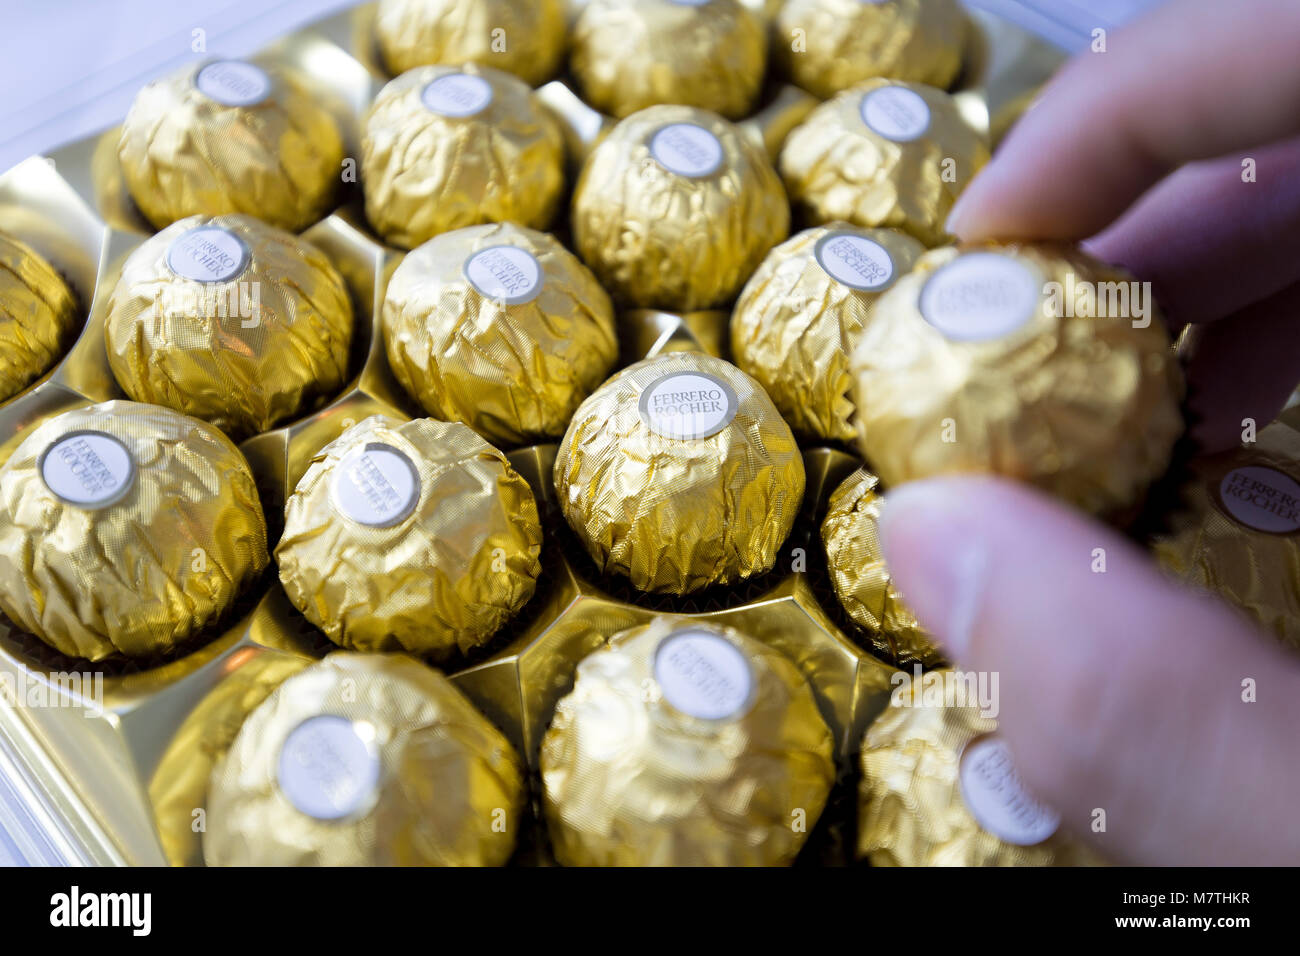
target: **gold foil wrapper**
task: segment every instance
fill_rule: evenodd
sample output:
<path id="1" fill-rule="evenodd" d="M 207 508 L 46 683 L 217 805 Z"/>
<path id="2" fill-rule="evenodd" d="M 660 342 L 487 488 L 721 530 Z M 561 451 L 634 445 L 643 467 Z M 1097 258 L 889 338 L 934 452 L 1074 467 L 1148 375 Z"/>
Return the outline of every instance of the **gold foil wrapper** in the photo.
<path id="1" fill-rule="evenodd" d="M 268 563 L 266 526 L 251 472 L 235 446 L 215 428 L 163 408 L 119 400 L 67 412 L 36 427 L 0 469 L 0 609 L 16 624 L 70 657 L 99 660 L 119 652 L 131 658 L 163 654 L 219 618 Z"/>
<path id="2" fill-rule="evenodd" d="M 854 0 L 786 0 L 775 20 L 773 55 L 779 69 L 796 84 L 824 100 L 855 84 L 877 78 L 923 84 L 947 90 L 961 71 L 967 21 L 957 0 L 893 0 L 883 3 Z"/>
<path id="3" fill-rule="evenodd" d="M 646 359 L 618 373 L 579 408 L 557 454 L 553 476 L 562 511 L 599 569 L 625 576 L 640 590 L 681 594 L 718 584 L 730 584 L 771 569 L 799 511 L 805 487 L 804 464 L 790 430 L 760 385 L 728 362 L 698 353 L 678 352 Z"/>
<path id="4" fill-rule="evenodd" d="M 985 140 L 964 122 L 950 95 L 930 86 L 877 79 L 855 86 L 818 107 L 786 140 L 778 165 L 797 213 L 811 224 L 842 220 L 864 227 L 893 227 L 909 233 L 930 247 L 952 240 L 943 227 L 957 198 L 990 157 Z"/>
<path id="5" fill-rule="evenodd" d="M 767 60 L 767 36 L 762 18 L 737 0 L 706 0 L 702 3 L 671 0 L 588 0 L 574 24 L 570 65 L 588 104 L 619 119 L 656 104 L 677 104 L 712 111 L 734 120 L 746 116 L 755 105 L 764 78 Z"/>
<path id="6" fill-rule="evenodd" d="M 216 61 L 188 66 L 143 88 L 136 96 L 122 128 L 118 151 L 124 183 L 144 216 L 159 229 L 187 216 L 243 213 L 296 233 L 330 213 L 341 179 L 344 144 L 334 117 L 294 71 L 237 61 Z"/>
<path id="7" fill-rule="evenodd" d="M 405 257 L 391 278 L 383 308 L 383 323 L 389 361 L 398 380 L 434 418 L 465 422 L 490 441 L 510 447 L 559 439 L 579 404 L 607 378 L 619 355 L 612 302 L 588 268 L 551 236 L 508 223 L 472 227 L 437 236 Z"/>
<path id="8" fill-rule="evenodd" d="M 165 406 L 212 423 L 238 439 L 265 432 L 307 411 L 342 387 L 347 377 L 354 312 L 346 284 L 327 257 L 305 240 L 246 215 L 196 216 L 177 222 L 140 245 L 127 259 L 109 302 L 104 334 L 112 372 L 125 392 L 137 401 Z"/>
<path id="9" fill-rule="evenodd" d="M 618 635 L 579 664 L 573 690 L 561 700 L 541 746 L 543 805 L 556 857 L 565 866 L 754 866 L 790 864 L 822 811 L 835 776 L 832 738 L 805 680 L 791 661 L 776 651 L 732 629 L 661 618 Z"/>
<path id="10" fill-rule="evenodd" d="M 770 249 L 788 235 L 790 211 L 782 185 L 763 149 L 718 116 L 683 106 L 656 106 L 622 120 L 592 152 L 576 185 L 573 207 L 574 236 L 579 253 L 620 304 L 679 311 L 717 308 L 733 299 Z"/>
<path id="11" fill-rule="evenodd" d="M 735 363 L 762 384 L 796 434 L 805 438 L 851 442 L 855 436 L 849 355 L 876 299 L 912 267 L 925 248 L 911 236 L 891 230 L 862 230 L 843 222 L 806 230 L 772 250 L 741 293 L 731 319 L 731 349 Z"/>
<path id="12" fill-rule="evenodd" d="M 408 657 L 338 653 L 287 679 L 246 721 L 232 747 L 212 773 L 203 846 L 206 863 L 216 866 L 492 866 L 504 864 L 513 852 L 523 801 L 523 780 L 518 758 L 506 740 L 441 674 Z"/>
<path id="13" fill-rule="evenodd" d="M 1258 432 L 1257 441 L 1236 451 L 1201 459 L 1191 464 L 1193 479 L 1183 491 L 1183 507 L 1169 518 L 1170 530 L 1152 544 L 1157 561 L 1180 581 L 1226 598 L 1289 647 L 1300 651 L 1300 432 L 1279 421 Z"/>
<path id="14" fill-rule="evenodd" d="M 888 487 L 935 474 L 996 473 L 1029 482 L 1087 511 L 1110 516 L 1140 503 L 1150 483 L 1167 470 L 1174 444 L 1182 432 L 1182 377 L 1161 316 L 1150 296 L 1128 275 L 1064 244 L 991 244 L 931 251 L 879 301 L 852 357 L 861 451 Z M 1091 306 L 1082 294 L 1093 289 Z"/>
<path id="15" fill-rule="evenodd" d="M 875 866 L 1102 866 L 1099 856 L 1059 832 L 1059 816 L 1024 788 L 1005 744 L 996 735 L 997 721 L 984 715 L 973 699 L 951 692 L 956 680 L 972 676 L 941 669 L 896 689 L 890 706 L 869 726 L 862 744 L 858 854 Z"/>
<path id="16" fill-rule="evenodd" d="M 879 521 L 887 498 L 879 489 L 879 479 L 865 469 L 859 469 L 842 483 L 831 496 L 827 514 L 820 529 L 829 573 L 836 595 L 849 616 L 869 633 L 875 652 L 894 663 L 903 664 L 915 661 L 929 667 L 940 663 L 943 658 L 931 635 L 918 620 L 896 589 L 884 556 L 879 536 Z"/>
<path id="17" fill-rule="evenodd" d="M 381 0 L 376 7 L 375 38 L 388 73 L 396 75 L 420 66 L 472 62 L 514 74 L 532 86 L 537 86 L 555 75 L 565 51 L 567 36 L 565 0 Z"/>
<path id="18" fill-rule="evenodd" d="M 64 352 L 78 320 L 78 301 L 65 281 L 45 259 L 27 245 L 13 237 L 0 232 L 0 404 L 19 393 L 48 370 Z"/>
<path id="19" fill-rule="evenodd" d="M 386 242 L 408 250 L 443 232 L 483 223 L 511 221 L 540 230 L 549 227 L 564 188 L 565 144 L 561 130 L 523 81 L 499 70 L 468 64 L 462 67 L 434 66 L 414 68 L 391 81 L 379 92 L 364 121 L 361 163 L 367 218 Z"/>
<path id="20" fill-rule="evenodd" d="M 336 644 L 361 651 L 403 651 L 444 660 L 479 646 L 493 636 L 532 596 L 540 570 L 541 528 L 532 489 L 500 453 L 463 424 L 424 419 L 405 423 L 374 415 L 352 427 L 316 455 L 286 506 L 284 534 L 276 550 L 281 580 L 291 601 Z"/>

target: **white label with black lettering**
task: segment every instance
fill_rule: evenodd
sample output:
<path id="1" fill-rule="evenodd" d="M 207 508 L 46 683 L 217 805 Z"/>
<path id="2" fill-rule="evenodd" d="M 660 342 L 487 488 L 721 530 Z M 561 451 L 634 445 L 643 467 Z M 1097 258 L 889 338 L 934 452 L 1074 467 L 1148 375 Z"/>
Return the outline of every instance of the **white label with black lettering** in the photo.
<path id="1" fill-rule="evenodd" d="M 305 720 L 290 732 L 281 748 L 278 764 L 278 781 L 281 791 L 300 812 L 318 820 L 337 820 L 356 815 L 370 808 L 377 796 L 380 771 L 379 759 L 374 749 L 372 727 L 335 715 L 322 715 Z"/>
<path id="2" fill-rule="evenodd" d="M 67 503 L 89 509 L 103 508 L 120 500 L 130 488 L 135 476 L 135 462 L 125 445 L 115 437 L 99 432 L 86 431 L 68 434 L 51 444 L 42 455 L 39 466 L 43 481 L 51 492 Z"/>
<path id="3" fill-rule="evenodd" d="M 918 139 L 929 129 L 931 117 L 928 105 L 920 95 L 904 87 L 896 86 L 887 86 L 864 94 L 860 104 L 860 112 L 863 122 L 880 136 L 895 142 L 909 142 Z"/>
<path id="4" fill-rule="evenodd" d="M 435 113 L 452 118 L 468 118 L 480 113 L 490 105 L 493 99 L 493 91 L 489 82 L 478 75 L 455 73 L 439 77 L 428 84 L 422 94 L 422 100 L 426 108 Z"/>
<path id="5" fill-rule="evenodd" d="M 960 785 L 963 801 L 981 827 L 1005 842 L 1015 845 L 1027 846 L 1041 843 L 1055 833 L 1060 823 L 1059 815 L 1029 793 L 1024 786 L 1014 765 L 1009 747 L 997 737 L 987 736 L 969 742 L 961 753 L 959 771 Z"/>
<path id="6" fill-rule="evenodd" d="M 817 262 L 830 277 L 843 284 L 861 291 L 881 291 L 894 280 L 895 268 L 888 251 L 881 245 L 873 240 L 848 233 L 832 233 L 819 240 L 814 251 Z"/>
<path id="7" fill-rule="evenodd" d="M 467 279 L 482 296 L 511 305 L 527 303 L 538 295 L 542 287 L 542 269 L 537 259 L 528 250 L 508 245 L 500 245 L 476 251 L 464 263 L 464 273 Z"/>
<path id="8" fill-rule="evenodd" d="M 666 701 L 678 711 L 698 719 L 723 720 L 740 716 L 750 703 L 753 692 L 753 674 L 749 661 L 735 645 L 718 634 L 703 630 L 677 631 L 660 642 L 654 658 L 654 677 Z"/>
<path id="9" fill-rule="evenodd" d="M 271 90 L 271 81 L 267 73 L 253 64 L 236 60 L 221 60 L 206 65 L 195 75 L 195 87 L 210 99 L 225 106 L 236 107 L 254 106 L 266 99 Z"/>
<path id="10" fill-rule="evenodd" d="M 1229 515 L 1248 528 L 1272 534 L 1290 534 L 1300 530 L 1300 483 L 1280 471 L 1264 466 L 1244 466 L 1231 470 L 1220 482 L 1218 492 L 1220 502 Z"/>
<path id="11" fill-rule="evenodd" d="M 249 249 L 238 236 L 228 230 L 214 226 L 200 226 L 186 232 L 172 242 L 167 254 L 167 265 L 176 276 L 195 281 L 211 283 L 229 281 L 239 276 L 248 265 Z"/>
<path id="12" fill-rule="evenodd" d="M 640 395 L 639 409 L 642 419 L 651 430 L 668 438 L 683 439 L 700 439 L 712 436 L 723 430 L 735 418 L 739 400 L 730 385 L 713 375 L 696 372 L 674 372 L 660 378 L 644 389 Z"/>
<path id="13" fill-rule="evenodd" d="M 719 169 L 723 161 L 723 148 L 717 137 L 709 130 L 691 123 L 674 123 L 660 128 L 651 139 L 650 150 L 653 157 L 661 166 L 674 174 L 689 178 L 700 178 L 710 176 Z"/>
<path id="14" fill-rule="evenodd" d="M 976 252 L 961 256 L 938 270 L 926 281 L 920 296 L 920 310 L 927 321 L 947 337 L 955 341 L 978 342 L 999 338 L 1018 330 L 1030 320 L 1040 304 L 1042 282 L 1032 269 L 1013 259 L 997 253 Z"/>
<path id="15" fill-rule="evenodd" d="M 411 514 L 419 500 L 420 486 L 418 472 L 408 456 L 389 444 L 371 443 L 348 453 L 337 465 L 333 488 L 334 505 L 343 515 L 361 524 L 373 527 L 390 527 L 399 523 Z"/>

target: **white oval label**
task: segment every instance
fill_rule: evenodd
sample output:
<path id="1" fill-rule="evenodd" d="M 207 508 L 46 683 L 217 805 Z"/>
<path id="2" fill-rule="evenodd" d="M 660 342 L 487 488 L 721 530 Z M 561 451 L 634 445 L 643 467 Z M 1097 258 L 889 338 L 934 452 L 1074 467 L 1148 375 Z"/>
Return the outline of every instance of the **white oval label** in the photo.
<path id="1" fill-rule="evenodd" d="M 642 391 L 639 402 L 640 416 L 650 429 L 663 436 L 678 439 L 703 439 L 718 433 L 731 423 L 737 413 L 738 399 L 732 387 L 716 376 L 697 372 L 673 372 L 658 379 Z"/>
<path id="2" fill-rule="evenodd" d="M 881 291 L 893 281 L 895 273 L 894 263 L 887 250 L 874 240 L 848 233 L 832 233 L 820 239 L 814 249 L 815 258 L 824 271 L 838 282 L 861 291 Z"/>
<path id="3" fill-rule="evenodd" d="M 196 74 L 195 85 L 201 93 L 220 104 L 233 107 L 244 107 L 256 105 L 266 99 L 271 90 L 271 81 L 267 73 L 253 64 L 235 60 L 224 60 L 207 64 Z"/>
<path id="4" fill-rule="evenodd" d="M 85 431 L 68 434 L 52 443 L 44 452 L 39 463 L 39 470 L 48 489 L 63 501 L 83 508 L 98 509 L 119 501 L 133 485 L 136 469 L 134 460 L 125 445 L 115 437 L 99 432 Z"/>
<path id="5" fill-rule="evenodd" d="M 947 337 L 955 341 L 978 342 L 999 338 L 1025 326 L 1040 304 L 1042 283 L 1033 270 L 1011 258 L 997 253 L 977 252 L 963 255 L 939 269 L 927 280 L 921 292 L 919 306 L 925 319 Z"/>
<path id="6" fill-rule="evenodd" d="M 1218 490 L 1219 501 L 1229 515 L 1248 528 L 1273 534 L 1290 534 L 1300 530 L 1300 483 L 1278 470 L 1263 466 L 1244 466 L 1232 470 L 1221 480 Z"/>
<path id="7" fill-rule="evenodd" d="M 749 661 L 734 644 L 717 634 L 703 630 L 683 630 L 670 635 L 660 642 L 654 657 L 654 676 L 666 701 L 680 712 L 699 719 L 722 720 L 739 716 L 750 704 L 753 691 L 753 674 Z"/>
<path id="8" fill-rule="evenodd" d="M 214 226 L 200 226 L 188 231 L 174 240 L 168 250 L 166 262 L 170 270 L 179 277 L 201 282 L 223 282 L 232 280 L 243 272 L 249 262 L 249 249 L 239 237 L 226 229 Z"/>
<path id="9" fill-rule="evenodd" d="M 1027 846 L 1041 843 L 1055 833 L 1060 823 L 1060 816 L 1027 791 L 1014 765 L 1009 747 L 997 737 L 988 736 L 969 742 L 960 756 L 959 778 L 963 801 L 981 827 L 1005 842 L 1015 845 Z"/>
<path id="10" fill-rule="evenodd" d="M 528 250 L 508 245 L 500 245 L 476 251 L 464 263 L 464 273 L 467 279 L 482 296 L 511 305 L 527 303 L 537 297 L 542 287 L 542 269 L 539 262 Z"/>
<path id="11" fill-rule="evenodd" d="M 355 815 L 369 808 L 377 795 L 381 764 L 371 744 L 362 735 L 353 721 L 333 714 L 308 718 L 292 730 L 281 747 L 277 771 L 279 787 L 293 806 L 306 815 L 321 820 L 336 820 Z"/>
<path id="12" fill-rule="evenodd" d="M 479 76 L 462 73 L 455 73 L 439 77 L 430 82 L 423 91 L 422 100 L 426 108 L 433 112 L 447 117 L 460 118 L 472 117 L 480 113 L 490 105 L 493 99 L 493 91 L 489 82 Z"/>
<path id="13" fill-rule="evenodd" d="M 911 90 L 897 86 L 887 86 L 864 94 L 860 104 L 860 112 L 863 122 L 871 129 L 881 136 L 895 142 L 908 142 L 918 139 L 929 129 L 931 117 L 929 108 L 923 97 Z"/>
<path id="14" fill-rule="evenodd" d="M 724 155 L 722 144 L 711 131 L 692 123 L 674 123 L 660 128 L 651 139 L 650 150 L 653 157 L 661 166 L 674 174 L 690 178 L 699 178 L 709 176 L 718 170 L 722 164 Z"/>
<path id="15" fill-rule="evenodd" d="M 390 527 L 399 523 L 411 514 L 419 500 L 420 484 L 418 472 L 407 455 L 388 444 L 371 443 L 363 447 L 354 449 L 338 462 L 333 485 L 333 499 L 336 508 L 347 517 L 363 525 L 374 527 Z"/>

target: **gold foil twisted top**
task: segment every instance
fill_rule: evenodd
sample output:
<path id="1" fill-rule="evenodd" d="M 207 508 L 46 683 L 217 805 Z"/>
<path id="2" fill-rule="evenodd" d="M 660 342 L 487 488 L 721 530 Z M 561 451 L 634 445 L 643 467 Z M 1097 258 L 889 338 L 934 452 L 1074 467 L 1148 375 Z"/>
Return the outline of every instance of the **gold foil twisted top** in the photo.
<path id="1" fill-rule="evenodd" d="M 488 222 L 513 221 L 539 230 L 549 227 L 564 187 L 565 143 L 560 129 L 522 80 L 498 70 L 466 63 L 463 67 L 433 66 L 414 68 L 391 81 L 379 92 L 364 121 L 361 162 L 367 218 L 386 242 L 408 250 L 443 232 Z"/>
<path id="2" fill-rule="evenodd" d="M 0 232 L 0 403 L 5 401 L 24 389 L 53 365 L 65 351 L 78 319 L 78 300 L 57 271 L 41 256 L 22 241 Z"/>
<path id="3" fill-rule="evenodd" d="M 878 79 L 855 86 L 818 107 L 786 140 L 778 163 L 796 212 L 811 224 L 842 220 L 866 227 L 893 227 L 909 233 L 930 247 L 951 241 L 943 226 L 958 196 L 990 157 L 984 138 L 965 123 L 949 95 L 933 87 Z"/>
<path id="4" fill-rule="evenodd" d="M 659 618 L 648 625 L 623 632 L 579 664 L 573 690 L 560 701 L 541 748 L 544 809 L 557 859 L 564 865 L 611 866 L 717 866 L 790 864 L 822 811 L 835 775 L 831 736 L 807 684 L 793 663 L 776 651 L 736 631 L 694 621 Z"/>
<path id="5" fill-rule="evenodd" d="M 734 120 L 742 118 L 753 109 L 763 80 L 767 61 L 767 35 L 762 18 L 737 0 L 588 0 L 573 26 L 571 68 L 582 89 L 584 99 L 599 111 L 621 118 L 655 104 L 677 104 L 710 110 Z"/>
<path id="6" fill-rule="evenodd" d="M 463 424 L 422 419 L 405 423 L 375 415 L 352 427 L 316 455 L 286 506 L 284 534 L 276 550 L 281 580 L 291 601 L 337 645 L 364 651 L 405 651 L 442 660 L 479 646 L 493 636 L 532 596 L 540 570 L 541 528 L 532 489 L 500 453 Z"/>
<path id="7" fill-rule="evenodd" d="M 842 483 L 832 495 L 821 530 L 830 575 L 836 595 L 852 619 L 870 633 L 876 652 L 896 664 L 918 661 L 929 667 L 942 661 L 942 656 L 929 633 L 906 604 L 896 589 L 884 557 L 879 535 L 879 522 L 886 498 L 878 489 L 879 479 L 865 469 L 859 469 Z"/>
<path id="8" fill-rule="evenodd" d="M 45 422 L 29 434 L 0 469 L 0 607 L 15 623 L 68 656 L 98 661 L 118 651 L 133 658 L 162 654 L 218 618 L 268 563 L 266 526 L 252 475 L 239 450 L 215 428 L 162 407 L 115 401 L 67 412 Z"/>
<path id="9" fill-rule="evenodd" d="M 247 214 L 296 233 L 326 216 L 333 206 L 341 176 L 344 146 L 336 121 L 301 78 L 290 70 L 234 61 L 215 61 L 185 67 L 144 87 L 136 97 L 122 127 L 118 150 L 125 185 L 143 214 L 158 229 L 191 215 Z M 223 101 L 201 91 L 200 83 Z"/>
<path id="10" fill-rule="evenodd" d="M 104 329 L 109 362 L 120 385 L 132 399 L 169 407 L 210 422 L 238 439 L 264 432 L 307 411 L 342 387 L 347 377 L 354 316 L 347 286 L 328 258 L 307 241 L 245 215 L 197 216 L 177 222 L 140 245 L 127 259 L 110 300 Z"/>
<path id="11" fill-rule="evenodd" d="M 1149 484 L 1167 469 L 1174 443 L 1182 432 L 1182 377 L 1159 312 L 1148 291 L 1126 274 L 1064 244 L 990 244 L 930 251 L 909 274 L 880 299 L 852 357 L 861 450 L 872 468 L 888 486 L 939 473 L 997 473 L 1029 482 L 1097 515 L 1119 512 L 1140 502 Z M 1098 294 L 1086 315 L 1082 289 Z"/>
<path id="12" fill-rule="evenodd" d="M 289 678 L 248 717 L 228 754 L 213 768 L 202 849 L 207 864 L 225 866 L 492 866 L 504 864 L 513 853 L 523 801 L 523 781 L 518 759 L 505 737 L 441 674 L 408 657 L 339 652 Z"/>
<path id="13" fill-rule="evenodd" d="M 743 290 L 731 318 L 731 351 L 737 365 L 761 383 L 798 436 L 849 442 L 855 435 L 848 356 L 878 296 L 907 272 L 925 249 L 916 239 L 893 230 L 863 230 L 843 222 L 803 231 L 770 252 Z"/>
<path id="14" fill-rule="evenodd" d="M 389 283 L 382 313 L 388 357 L 396 377 L 432 416 L 447 421 L 463 421 L 492 442 L 512 447 L 560 438 L 579 403 L 608 376 L 619 355 L 612 303 L 588 268 L 551 236 L 508 223 L 471 227 L 438 236 L 411 252 L 397 268 Z"/>
<path id="15" fill-rule="evenodd" d="M 555 73 L 564 54 L 567 40 L 566 10 L 563 0 L 381 0 L 377 7 L 375 29 L 377 43 L 386 68 L 393 76 L 423 65 L 474 62 L 515 74 L 532 86 L 540 85 Z"/>
<path id="16" fill-rule="evenodd" d="M 782 185 L 763 149 L 718 115 L 682 106 L 655 106 L 622 120 L 591 153 L 576 186 L 573 207 L 575 245 L 584 259 L 620 304 L 685 311 L 718 307 L 732 300 L 770 249 L 788 235 L 790 211 Z"/>
<path id="17" fill-rule="evenodd" d="M 860 82 L 879 77 L 948 89 L 961 70 L 967 22 L 957 0 L 892 0 L 883 4 L 856 0 L 786 0 L 775 20 L 773 55 L 779 67 L 795 84 L 824 99 Z"/>
<path id="18" fill-rule="evenodd" d="M 799 511 L 805 487 L 805 468 L 791 431 L 759 384 L 727 362 L 697 353 L 679 352 L 646 359 L 618 373 L 580 406 L 557 453 L 554 472 L 556 488 L 565 517 L 601 571 L 626 575 L 639 590 L 684 594 L 715 584 L 729 584 L 772 568 Z"/>

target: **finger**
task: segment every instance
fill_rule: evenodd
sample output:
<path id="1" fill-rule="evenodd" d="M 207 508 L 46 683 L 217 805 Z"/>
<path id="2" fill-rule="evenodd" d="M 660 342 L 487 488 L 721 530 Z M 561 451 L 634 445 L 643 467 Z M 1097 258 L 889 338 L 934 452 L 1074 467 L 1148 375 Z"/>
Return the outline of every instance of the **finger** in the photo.
<path id="1" fill-rule="evenodd" d="M 1300 59 L 1295 54 L 1300 36 L 1300 5 L 1287 0 L 1186 0 L 1168 3 L 1109 38 L 1106 52 L 1080 54 L 1049 86 L 1037 105 L 1021 119 L 988 167 L 972 183 L 954 209 L 949 228 L 962 238 L 1085 238 L 1103 229 L 1154 183 L 1182 164 L 1286 139 L 1300 133 Z"/>
<path id="2" fill-rule="evenodd" d="M 892 573 L 917 614 L 938 636 L 962 668 L 999 673 L 1000 726 L 1028 786 L 1062 814 L 1063 824 L 1112 860 L 1164 864 L 1294 863 L 1300 856 L 1300 829 L 1294 825 L 1294 794 L 1300 782 L 1294 735 L 1300 720 L 1300 666 L 1223 603 L 1174 587 L 1136 548 L 1111 531 L 1023 486 L 992 478 L 944 478 L 906 484 L 892 491 L 882 522 L 883 545 Z M 1106 811 L 1106 833 L 1092 833 L 1089 825 L 1097 808 Z M 1257 681 L 1258 703 L 1244 703 L 1242 681 Z M 1105 555 L 1105 571 L 1096 571 L 1099 552 Z"/>

